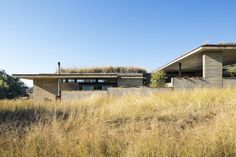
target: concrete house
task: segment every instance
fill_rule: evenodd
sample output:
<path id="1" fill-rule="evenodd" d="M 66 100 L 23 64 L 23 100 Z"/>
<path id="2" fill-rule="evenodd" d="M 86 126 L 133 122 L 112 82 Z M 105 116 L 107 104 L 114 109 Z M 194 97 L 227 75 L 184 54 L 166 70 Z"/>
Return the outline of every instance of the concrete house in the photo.
<path id="1" fill-rule="evenodd" d="M 224 73 L 226 72 L 225 67 L 236 64 L 236 44 L 205 44 L 183 55 L 169 63 L 158 69 L 155 71 L 163 70 L 166 74 L 166 86 L 165 90 L 174 89 L 187 89 L 191 88 L 214 87 L 219 88 L 236 86 L 236 78 Z M 68 99 L 77 98 L 81 96 L 83 97 L 95 92 L 106 93 L 110 88 L 113 92 L 115 88 L 111 89 L 113 87 L 138 87 L 147 85 L 151 75 L 147 73 L 68 73 L 56 74 L 50 73 L 52 74 L 14 74 L 13 76 L 16 78 L 28 79 L 33 80 L 33 100 L 55 100 L 55 98 Z M 139 88 L 138 91 L 145 93 L 146 90 L 154 91 L 153 89 L 143 88 Z M 162 91 L 162 89 L 157 89 L 157 91 Z M 129 90 L 125 90 L 125 92 Z"/>
<path id="2" fill-rule="evenodd" d="M 114 87 L 136 87 L 143 86 L 144 82 L 144 77 L 142 73 L 70 73 L 56 74 L 50 73 L 52 74 L 13 74 L 14 77 L 17 78 L 33 80 L 33 100 L 55 100 L 56 97 L 59 97 L 63 99 L 69 99 L 75 97 L 84 96 L 89 94 L 93 91 L 101 92 L 105 91 L 109 88 Z"/>
<path id="3" fill-rule="evenodd" d="M 199 47 L 183 55 L 169 63 L 156 70 L 161 70 L 165 71 L 167 75 L 166 86 L 171 87 L 175 89 L 184 88 L 209 87 L 219 87 L 217 88 L 236 86 L 236 78 L 231 77 L 225 74 L 224 66 L 225 67 L 236 63 L 236 44 L 207 44 Z"/>

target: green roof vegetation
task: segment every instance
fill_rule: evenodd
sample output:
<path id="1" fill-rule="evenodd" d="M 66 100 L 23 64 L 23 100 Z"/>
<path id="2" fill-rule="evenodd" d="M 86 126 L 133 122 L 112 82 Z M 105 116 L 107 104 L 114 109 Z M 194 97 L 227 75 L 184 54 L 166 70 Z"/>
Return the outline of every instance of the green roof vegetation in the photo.
<path id="1" fill-rule="evenodd" d="M 143 68 L 131 66 L 120 66 L 116 67 L 108 66 L 106 67 L 99 67 L 83 68 L 61 68 L 61 73 L 147 73 L 147 71 Z"/>

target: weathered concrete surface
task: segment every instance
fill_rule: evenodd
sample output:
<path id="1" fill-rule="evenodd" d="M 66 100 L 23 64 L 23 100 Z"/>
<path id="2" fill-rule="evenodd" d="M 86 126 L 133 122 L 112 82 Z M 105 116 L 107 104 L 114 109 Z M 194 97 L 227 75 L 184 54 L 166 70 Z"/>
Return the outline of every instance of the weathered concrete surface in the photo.
<path id="1" fill-rule="evenodd" d="M 62 99 L 60 100 L 64 101 L 67 100 L 65 101 L 74 100 L 79 100 L 90 97 L 95 96 L 107 96 L 107 91 L 62 91 Z"/>
<path id="2" fill-rule="evenodd" d="M 57 93 L 57 79 L 51 79 L 53 78 L 48 79 L 42 78 L 36 78 L 38 79 L 34 79 L 33 96 L 34 101 L 48 101 L 55 100 Z M 61 83 L 62 98 L 62 100 L 64 96 L 64 99 L 72 99 L 76 98 L 77 99 L 81 99 L 82 97 L 86 97 L 96 93 L 107 93 L 107 91 L 78 91 L 79 89 L 79 84 L 77 83 Z M 118 86 L 127 87 L 133 87 L 142 86 L 143 84 L 143 78 L 118 78 Z M 109 86 L 104 86 L 103 89 L 105 89 Z"/>
<path id="3" fill-rule="evenodd" d="M 87 98 L 95 96 L 105 96 L 103 97 L 110 96 L 123 96 L 128 95 L 145 96 L 161 93 L 161 92 L 172 91 L 172 88 L 110 88 L 106 91 L 62 91 L 62 101 L 81 100 L 85 98 Z"/>
<path id="4" fill-rule="evenodd" d="M 168 91 L 172 91 L 172 88 L 150 88 L 142 87 L 144 88 L 140 87 L 142 88 L 109 88 L 108 91 L 107 90 L 109 96 L 113 95 L 116 96 L 131 95 L 146 96 L 159 93 L 162 92 Z"/>
<path id="5" fill-rule="evenodd" d="M 200 77 L 195 77 L 197 78 L 172 78 L 171 84 L 172 82 L 172 87 L 175 89 L 180 89 L 180 88 L 184 89 L 197 88 L 201 88 L 208 87 L 209 85 L 209 84 L 205 79 Z"/>
<path id="6" fill-rule="evenodd" d="M 33 94 L 33 100 L 36 101 L 46 101 L 55 100 L 55 99 L 57 92 L 57 79 L 34 79 Z"/>
<path id="7" fill-rule="evenodd" d="M 222 71 L 223 67 L 222 60 L 222 52 L 205 52 L 203 55 L 203 60 L 202 58 L 203 64 L 203 77 L 206 81 L 210 83 L 210 86 L 217 87 L 223 87 L 223 78 Z"/>

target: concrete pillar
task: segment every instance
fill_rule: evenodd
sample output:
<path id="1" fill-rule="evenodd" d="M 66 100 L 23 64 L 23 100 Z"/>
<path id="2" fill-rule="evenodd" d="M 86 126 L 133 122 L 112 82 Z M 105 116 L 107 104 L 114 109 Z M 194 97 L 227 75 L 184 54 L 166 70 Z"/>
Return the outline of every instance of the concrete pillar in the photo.
<path id="1" fill-rule="evenodd" d="M 223 87 L 223 78 L 222 74 L 223 69 L 222 52 L 205 52 L 202 57 L 203 65 L 203 78 L 211 85 L 209 86 L 215 87 L 219 87 L 219 88 Z"/>
<path id="2" fill-rule="evenodd" d="M 182 77 L 182 63 L 179 63 L 178 73 L 179 77 Z"/>

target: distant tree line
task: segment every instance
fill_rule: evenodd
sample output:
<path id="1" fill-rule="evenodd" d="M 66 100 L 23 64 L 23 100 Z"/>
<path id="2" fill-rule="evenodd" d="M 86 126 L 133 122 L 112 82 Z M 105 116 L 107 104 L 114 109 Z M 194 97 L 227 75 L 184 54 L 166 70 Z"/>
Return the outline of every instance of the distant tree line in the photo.
<path id="1" fill-rule="evenodd" d="M 18 80 L 20 79 L 16 79 L 9 75 L 3 70 L 0 70 L 0 99 L 5 99 L 3 98 L 11 99 L 24 96 L 27 96 L 27 88 L 25 84 L 21 81 Z"/>

